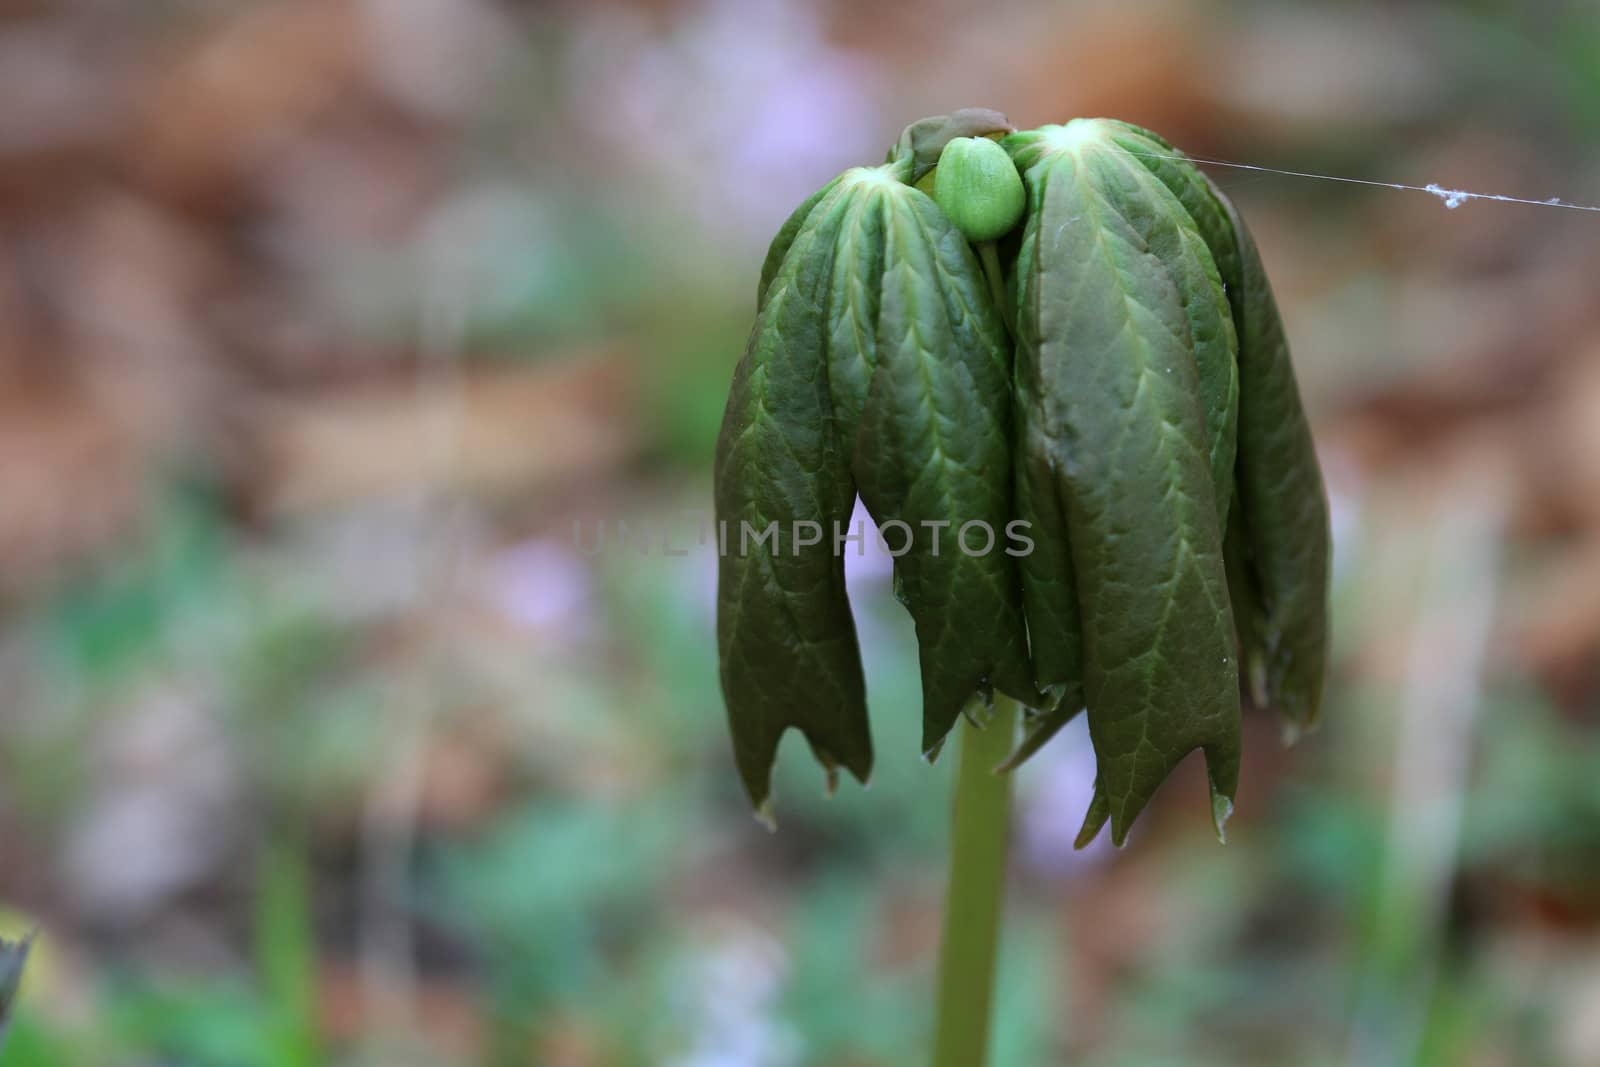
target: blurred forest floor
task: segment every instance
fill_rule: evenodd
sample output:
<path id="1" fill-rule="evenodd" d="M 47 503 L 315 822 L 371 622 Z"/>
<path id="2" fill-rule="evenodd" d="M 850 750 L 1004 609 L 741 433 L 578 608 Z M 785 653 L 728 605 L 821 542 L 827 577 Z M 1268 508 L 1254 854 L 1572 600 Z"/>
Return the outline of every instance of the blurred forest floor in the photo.
<path id="1" fill-rule="evenodd" d="M 1201 159 L 1600 204 L 1600 25 L 1590 5 L 1161 3 L 846 4 L 841 0 L 8 2 L 0 10 L 0 937 L 43 928 L 5 1066 L 467 1064 L 549 1067 L 877 1067 L 921 1057 L 938 912 L 948 770 L 917 760 L 915 657 L 881 557 L 851 562 L 881 761 L 873 787 L 827 800 L 797 745 L 780 769 L 779 835 L 750 820 L 731 767 L 714 673 L 714 563 L 707 550 L 583 553 L 573 530 L 655 522 L 692 546 L 693 510 L 709 507 L 709 458 L 766 242 L 795 202 L 847 165 L 875 161 L 906 121 L 965 105 L 998 106 L 1022 126 L 1106 113 L 1153 127 Z M 1226 850 L 1210 841 L 1193 766 L 1167 789 L 1127 850 L 1069 849 L 1093 775 L 1086 737 L 1068 732 L 1022 772 L 997 1057 L 999 1067 L 1309 1064 L 1587 1067 L 1600 1061 L 1600 219 L 1576 212 L 1485 203 L 1216 168 L 1254 226 L 1283 303 L 1334 502 L 1337 658 L 1324 730 L 1286 751 L 1267 720 L 1250 725 L 1243 794 Z"/>

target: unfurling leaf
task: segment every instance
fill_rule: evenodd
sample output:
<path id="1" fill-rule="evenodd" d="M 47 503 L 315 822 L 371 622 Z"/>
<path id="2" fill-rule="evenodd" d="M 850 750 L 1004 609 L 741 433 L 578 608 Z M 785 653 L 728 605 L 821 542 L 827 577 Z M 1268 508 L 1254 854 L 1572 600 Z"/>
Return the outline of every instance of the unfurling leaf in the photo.
<path id="1" fill-rule="evenodd" d="M 825 344 L 827 295 L 832 278 L 834 244 L 849 203 L 836 190 L 815 205 L 773 276 L 732 386 L 719 441 L 715 477 L 720 539 L 718 627 L 722 679 L 740 772 L 754 804 L 764 810 L 770 790 L 770 770 L 782 734 L 791 726 L 800 729 L 829 772 L 842 765 L 863 782 L 871 774 L 872 752 L 860 658 L 844 584 L 843 561 L 826 542 L 833 521 L 848 521 L 855 493 L 848 471 L 848 443 L 840 440 L 832 422 Z"/>

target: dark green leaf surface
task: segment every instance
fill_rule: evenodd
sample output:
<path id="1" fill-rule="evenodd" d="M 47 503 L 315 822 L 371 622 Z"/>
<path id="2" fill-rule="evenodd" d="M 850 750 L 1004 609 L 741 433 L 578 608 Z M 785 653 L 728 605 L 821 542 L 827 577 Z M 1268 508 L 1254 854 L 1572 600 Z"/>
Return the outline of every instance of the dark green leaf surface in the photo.
<path id="1" fill-rule="evenodd" d="M 1128 132 L 1115 140 L 1171 188 L 1190 213 L 1215 260 L 1226 288 L 1240 342 L 1240 373 L 1250 376 L 1240 389 L 1249 393 L 1250 429 L 1241 428 L 1235 480 L 1242 495 L 1246 484 L 1254 485 L 1253 502 L 1233 508 L 1227 533 L 1229 581 L 1248 689 L 1257 705 L 1275 704 L 1296 728 L 1313 724 L 1318 713 L 1326 653 L 1326 616 L 1328 540 L 1325 496 L 1310 434 L 1303 415 L 1283 328 L 1258 254 L 1247 229 L 1228 199 L 1185 158 L 1180 150 L 1148 130 L 1120 123 Z"/>
<path id="2" fill-rule="evenodd" d="M 1175 153 L 1169 146 L 1135 127 L 1109 120 L 1115 145 L 1137 154 L 1136 159 L 1159 179 L 1164 189 L 1139 182 L 1130 175 L 1124 184 L 1123 199 L 1137 205 L 1142 195 L 1153 199 L 1148 209 L 1136 209 L 1133 215 L 1150 250 L 1170 266 L 1188 317 L 1208 433 L 1210 465 L 1219 520 L 1226 517 L 1233 480 L 1238 394 L 1236 333 L 1219 272 L 1195 216 L 1205 216 L 1214 229 L 1228 226 L 1203 177 L 1186 162 L 1161 158 Z M 1010 765 L 1020 765 L 1081 710 L 1081 692 L 1073 686 L 1058 686 L 1059 701 L 1032 719 Z M 1056 649 L 1075 646 L 1076 633 L 1047 643 L 1040 673 L 1056 683 L 1081 676 L 1079 664 L 1051 662 L 1062 658 Z M 1044 602 L 1036 612 L 1030 604 L 1030 626 L 1037 615 L 1044 615 L 1046 635 L 1077 624 L 1075 612 L 1060 623 L 1050 617 L 1058 604 L 1071 603 L 1071 595 L 1055 592 L 1035 598 Z M 1049 452 L 1024 440 L 1018 453 L 1034 472 L 1048 468 L 1038 460 Z M 1038 513 L 1037 501 L 1049 490 L 1023 485 L 1018 492 L 1030 517 Z M 1065 577 L 1047 579 L 1037 587 L 1070 590 L 1070 564 L 1063 562 L 1055 566 Z M 1018 377 L 1018 395 L 1022 403 L 1036 388 L 1031 381 Z M 1045 297 L 1042 286 L 1034 285 L 1022 298 L 1033 303 Z M 1019 258 L 1029 263 L 1034 249 L 1025 241 Z M 1031 271 L 1023 264 L 1018 277 L 1027 278 Z M 1041 558 L 1038 570 L 1044 572 L 1050 561 Z"/>
<path id="3" fill-rule="evenodd" d="M 1190 216 L 1212 255 L 1222 279 L 1227 285 L 1230 303 L 1237 308 L 1239 296 L 1232 283 L 1239 278 L 1240 260 L 1232 224 L 1206 177 L 1183 152 L 1157 134 L 1144 128 L 1114 120 L 1105 120 L 1118 129 L 1113 136 L 1113 141 L 1153 174 L 1178 198 Z"/>
<path id="4" fill-rule="evenodd" d="M 757 311 L 765 305 L 767 294 L 774 278 L 781 268 L 796 238 L 817 205 L 834 191 L 840 179 L 835 178 L 809 197 L 789 216 L 770 245 L 762 267 L 758 288 Z"/>
<path id="5" fill-rule="evenodd" d="M 1192 271 L 1156 255 L 1150 235 L 1171 231 L 1156 215 L 1172 211 L 1166 188 L 1111 143 L 1107 125 L 1081 121 L 1008 138 L 1035 202 L 1024 237 L 1019 357 L 1037 382 L 1023 433 L 1036 436 L 1067 524 L 1083 631 L 1084 690 L 1105 808 L 1117 843 L 1176 763 L 1196 747 L 1205 751 L 1218 826 L 1231 808 L 1238 773 L 1238 685 L 1207 428 L 1184 285 L 1192 284 Z M 1185 215 L 1170 225 L 1192 225 Z"/>
<path id="6" fill-rule="evenodd" d="M 1237 336 L 1242 331 L 1246 313 L 1242 263 L 1234 225 L 1208 179 L 1172 144 L 1148 129 L 1118 122 L 1122 130 L 1113 140 L 1161 180 L 1184 205 L 1211 253 L 1223 282 Z M 1229 505 L 1225 537 L 1225 562 L 1241 661 L 1240 672 L 1245 692 L 1256 706 L 1264 707 L 1271 701 L 1267 691 L 1266 642 L 1267 624 L 1259 586 L 1249 560 L 1249 543 L 1245 532 L 1242 511 L 1233 495 L 1237 477 L 1238 390 L 1236 361 L 1234 402 L 1235 468 L 1224 483 L 1219 479 L 1218 486 Z"/>
<path id="7" fill-rule="evenodd" d="M 799 728 L 828 770 L 840 764 L 864 781 L 871 771 L 872 753 L 860 659 L 844 584 L 843 559 L 832 550 L 832 523 L 848 521 L 854 498 L 845 444 L 835 437 L 826 358 L 827 314 L 835 242 L 850 203 L 835 190 L 817 202 L 774 276 L 733 381 L 718 446 L 715 474 L 716 512 L 727 542 L 719 563 L 718 631 L 722 682 L 739 770 L 754 804 L 764 811 L 770 790 L 770 772 L 780 738 L 789 727 Z M 790 535 L 797 520 L 821 524 L 820 543 L 803 548 Z M 744 544 L 742 523 L 759 532 L 775 521 L 780 541 Z"/>
<path id="8" fill-rule="evenodd" d="M 1238 263 L 1238 279 L 1228 279 L 1240 341 L 1239 451 L 1235 475 L 1239 531 L 1235 538 L 1244 545 L 1236 587 L 1254 586 L 1256 601 L 1240 637 L 1255 641 L 1249 656 L 1263 660 L 1267 695 L 1294 728 L 1314 726 L 1319 713 L 1328 647 L 1328 590 L 1331 549 L 1327 501 L 1311 433 L 1302 407 L 1283 325 L 1255 243 L 1231 202 L 1213 185 L 1213 194 L 1228 217 Z"/>
<path id="9" fill-rule="evenodd" d="M 899 163 L 848 171 L 793 216 L 774 244 L 757 328 L 735 380 L 719 452 L 718 507 L 735 547 L 738 523 L 811 518 L 828 527 L 830 543 L 801 550 L 724 556 L 720 595 L 724 682 L 742 775 L 758 804 L 764 801 L 778 738 L 789 725 L 801 727 L 826 763 L 840 762 L 863 776 L 870 757 L 855 649 L 838 559 L 832 558 L 831 523 L 846 521 L 855 488 L 896 552 L 896 591 L 916 623 L 923 686 L 925 751 L 934 751 L 964 709 L 998 689 L 1035 703 L 1015 558 L 1005 551 L 1011 518 L 1010 427 L 1011 344 L 970 245 L 928 196 L 901 182 L 908 170 Z M 848 646 L 826 640 L 828 626 L 843 626 Z M 827 683 L 825 691 L 802 681 L 812 677 Z"/>
<path id="10" fill-rule="evenodd" d="M 1012 347 L 968 242 L 927 195 L 906 185 L 877 181 L 858 194 L 868 205 L 857 242 L 842 237 L 836 275 L 878 270 L 877 282 L 838 288 L 853 297 L 833 310 L 836 343 L 868 347 L 874 369 L 859 406 L 841 402 L 835 410 L 859 416 L 852 465 L 862 499 L 879 524 L 900 523 L 885 535 L 896 551 L 909 539 L 910 549 L 895 561 L 897 593 L 915 620 L 920 650 L 924 706 L 924 752 L 936 750 L 968 702 L 996 687 L 1024 701 L 1034 699 L 1015 558 L 1006 552 L 1011 506 L 1009 385 Z M 869 333 L 857 324 L 876 314 L 876 329 Z M 835 353 L 830 367 L 849 362 Z"/>
<path id="11" fill-rule="evenodd" d="M 1153 224 L 1146 235 L 1154 252 L 1177 270 L 1189 317 L 1210 443 L 1209 451 L 1219 516 L 1225 524 L 1233 485 L 1239 397 L 1236 328 L 1224 282 L 1224 262 L 1236 272 L 1238 258 L 1231 241 L 1231 229 L 1202 174 L 1169 144 L 1152 133 L 1112 120 L 1113 143 L 1129 153 L 1130 161 L 1148 171 L 1178 204 L 1165 203 L 1147 216 Z"/>
<path id="12" fill-rule="evenodd" d="M 1041 379 L 1039 325 L 1047 289 L 1038 267 L 1038 222 L 1042 213 L 1045 183 L 1028 183 L 1027 228 L 1018 252 L 1015 276 L 1018 342 L 1014 371 L 1014 454 L 1017 516 L 1026 523 L 1034 544 L 1032 552 L 1020 560 L 1026 618 L 1035 677 L 1050 696 L 1046 706 L 1027 715 L 1023 739 L 1007 765 L 1019 766 L 1083 709 L 1082 637 L 1064 484 L 1059 475 L 1060 449 L 1052 436 L 1042 397 L 1047 386 Z M 1024 143 L 1035 136 L 1032 132 L 1010 138 L 1007 143 Z"/>
<path id="13" fill-rule="evenodd" d="M 879 168 L 846 172 L 841 193 L 846 211 L 834 245 L 828 312 L 826 355 L 835 430 L 845 450 L 853 460 L 863 404 L 878 363 L 878 328 L 885 263 L 885 189 L 900 186 Z"/>

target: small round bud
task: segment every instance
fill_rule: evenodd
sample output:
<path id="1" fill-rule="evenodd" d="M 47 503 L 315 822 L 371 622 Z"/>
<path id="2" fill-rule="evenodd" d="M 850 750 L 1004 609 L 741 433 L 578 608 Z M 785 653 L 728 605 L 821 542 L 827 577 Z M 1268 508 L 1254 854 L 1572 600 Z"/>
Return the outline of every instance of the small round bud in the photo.
<path id="1" fill-rule="evenodd" d="M 942 150 L 935 173 L 935 200 L 961 232 L 972 241 L 994 240 L 1012 229 L 1022 217 L 1025 205 L 1025 194 L 1021 177 L 1007 152 L 994 141 L 977 136 L 952 139 Z"/>

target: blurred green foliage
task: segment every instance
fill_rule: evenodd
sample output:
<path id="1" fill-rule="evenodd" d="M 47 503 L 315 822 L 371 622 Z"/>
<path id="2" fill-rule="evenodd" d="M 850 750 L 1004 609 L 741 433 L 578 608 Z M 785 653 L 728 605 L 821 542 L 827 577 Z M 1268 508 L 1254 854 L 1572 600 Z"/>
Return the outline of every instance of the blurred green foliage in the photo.
<path id="1" fill-rule="evenodd" d="M 952 761 L 919 759 L 917 670 L 909 623 L 879 569 L 855 587 L 879 760 L 871 787 L 826 799 L 817 770 L 790 740 L 776 775 L 778 835 L 751 819 L 731 766 L 715 669 L 710 557 L 571 552 L 570 518 L 668 519 L 708 505 L 710 449 L 755 297 L 747 283 L 787 203 L 767 184 L 812 188 L 905 115 L 930 113 L 1013 85 L 1029 122 L 1050 119 L 1071 90 L 1181 109 L 1199 130 L 1217 121 L 1205 99 L 1170 102 L 1164 59 L 1153 89 L 1116 87 L 1136 56 L 1062 70 L 1058 52 L 1106 27 L 1087 7 L 1020 3 L 1009 9 L 1044 59 L 994 45 L 992 15 L 836 15 L 828 5 L 536 5 L 514 29 L 517 62 L 465 110 L 396 118 L 394 102 L 337 98 L 319 113 L 327 143 L 380 160 L 351 179 L 365 198 L 387 190 L 392 143 L 420 142 L 445 199 L 421 251 L 337 233 L 274 283 L 327 300 L 346 335 L 302 358 L 303 393 L 281 367 L 203 365 L 202 381 L 270 383 L 244 410 L 312 402 L 348 375 L 413 395 L 418 324 L 446 279 L 462 373 L 619 364 L 630 398 L 612 429 L 630 445 L 610 466 L 501 496 L 451 484 L 274 511 L 252 465 L 230 486 L 224 449 L 163 442 L 136 513 L 95 556 L 0 603 L 0 894 L 5 936 L 45 927 L 0 1063 L 7 1067 L 901 1067 L 924 1053 Z M 1249 737 L 1240 807 L 1225 849 L 1166 797 L 1126 851 L 1073 854 L 1029 828 L 1080 820 L 1070 747 L 1021 771 L 1019 838 L 1000 980 L 996 1066 L 1590 1067 L 1600 1043 L 1584 1026 L 1600 1002 L 1600 733 L 1592 700 L 1548 686 L 1509 644 L 1497 648 L 1462 748 L 1461 780 L 1434 799 L 1459 806 L 1459 842 L 1400 834 L 1394 795 L 1414 597 L 1382 564 L 1380 547 L 1418 565 L 1435 551 L 1424 523 L 1343 453 L 1337 663 L 1323 731 L 1284 753 L 1266 725 Z M 1600 141 L 1600 28 L 1589 0 L 1521 5 L 1200 4 L 1198 22 L 1228 40 L 1270 23 L 1335 67 L 1358 58 L 1315 36 L 1350 21 L 1363 48 L 1409 42 L 1428 63 L 1424 104 L 1401 116 L 1275 117 L 1270 98 L 1208 145 L 1221 158 L 1391 180 L 1433 179 L 1443 150 L 1482 137 L 1484 167 L 1531 145 L 1532 181 L 1581 199 Z M 1418 213 L 1343 186 L 1224 175 L 1259 198 L 1291 286 L 1309 383 L 1339 386 L 1320 411 L 1384 390 L 1418 370 L 1407 339 L 1433 334 L 1410 304 L 1461 312 L 1492 265 L 1528 253 L 1481 213 Z M 271 256 L 293 187 L 294 138 L 276 130 L 229 198 L 177 193 L 134 221 L 241 240 L 248 264 Z M 144 854 L 118 855 L 85 828 L 150 811 L 153 796 L 184 815 L 160 867 L 189 873 L 119 911 L 79 879 L 143 872 Z M 405 1027 L 365 1006 L 372 897 L 414 937 Z M 154 81 L 199 29 L 188 5 L 160 4 L 97 33 L 108 42 L 157 41 Z M 378 818 L 410 759 L 421 759 L 396 885 L 370 892 Z M 70 273 L 46 337 L 73 316 L 123 324 L 124 309 Z M 78 182 L 123 206 L 154 178 L 89 153 Z M 116 384 L 153 373 L 132 354 L 185 349 L 160 335 L 110 346 Z M 333 194 L 348 156 L 310 174 L 325 228 L 355 212 Z M 17 200 L 29 226 L 63 188 L 53 157 L 16 175 L 51 192 Z M 508 610 L 500 567 L 537 548 L 530 605 Z M 765 92 L 778 100 L 747 138 L 717 124 Z M 855 86 L 862 117 L 808 111 L 835 85 Z M 1112 4 L 1142 41 L 1178 16 Z M 38 285 L 63 245 L 38 245 L 21 275 Z M 1416 399 L 1396 407 L 1403 437 L 1433 428 Z M 630 122 L 575 94 L 613 83 Z M 65 511 L 87 510 L 97 488 L 64 478 Z M 526 420 L 527 452 L 558 451 L 545 424 Z M 63 84 L 125 84 L 80 61 Z M 680 112 L 662 137 L 650 109 L 657 96 Z M 670 168 L 662 155 L 681 142 L 698 169 Z M 1577 315 L 1551 348 L 1586 344 Z M 1280 86 L 1327 71 L 1273 68 Z M 773 68 L 800 85 L 785 96 L 766 83 Z M 809 135 L 803 167 L 778 149 Z M 219 20 L 277 5 L 223 4 Z M 1536 376 L 1517 366 L 1494 396 Z M 73 240 L 100 230 L 74 215 Z"/>

